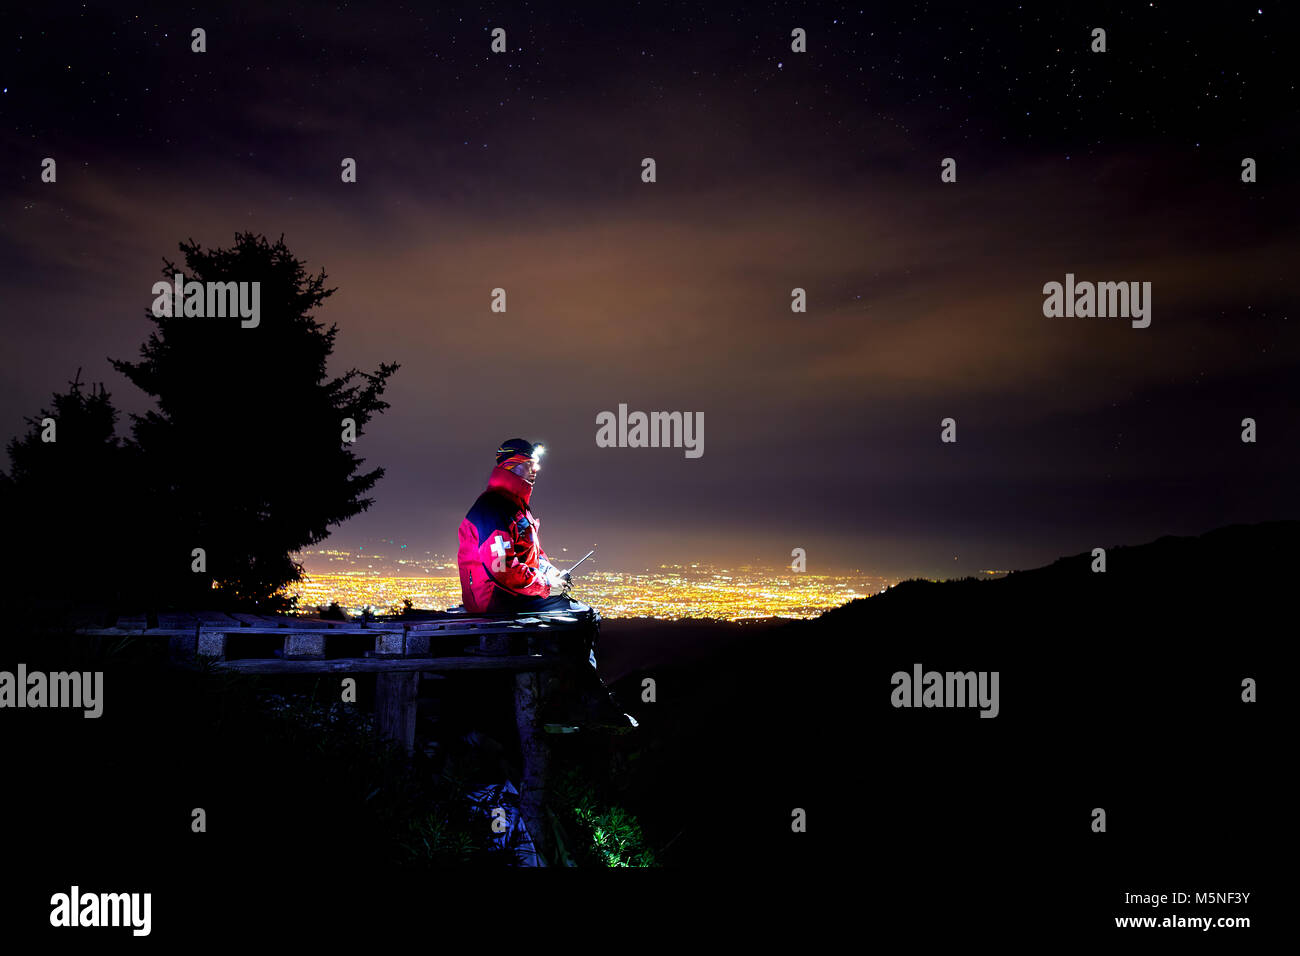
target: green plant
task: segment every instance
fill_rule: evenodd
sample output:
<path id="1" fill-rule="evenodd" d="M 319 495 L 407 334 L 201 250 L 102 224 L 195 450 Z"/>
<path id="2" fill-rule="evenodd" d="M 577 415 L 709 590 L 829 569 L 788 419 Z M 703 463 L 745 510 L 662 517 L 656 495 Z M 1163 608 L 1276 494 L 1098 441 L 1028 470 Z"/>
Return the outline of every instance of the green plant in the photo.
<path id="1" fill-rule="evenodd" d="M 569 770 L 554 784 L 553 794 L 558 811 L 562 832 L 574 834 L 574 848 L 579 864 L 613 867 L 651 867 L 657 865 L 653 852 L 645 843 L 640 824 L 632 814 L 617 806 L 607 805 L 600 797 L 593 786 L 573 770 Z"/>

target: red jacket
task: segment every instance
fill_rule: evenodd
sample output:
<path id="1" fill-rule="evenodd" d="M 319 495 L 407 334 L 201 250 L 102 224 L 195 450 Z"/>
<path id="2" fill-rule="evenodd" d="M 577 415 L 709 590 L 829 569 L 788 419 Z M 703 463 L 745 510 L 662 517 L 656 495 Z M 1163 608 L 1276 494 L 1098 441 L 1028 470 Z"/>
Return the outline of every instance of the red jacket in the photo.
<path id="1" fill-rule="evenodd" d="M 507 610 L 516 597 L 550 597 L 551 588 L 546 582 L 545 569 L 551 564 L 542 548 L 538 532 L 539 523 L 528 508 L 532 486 L 509 470 L 497 465 L 490 474 L 486 490 L 478 497 L 459 527 L 458 565 L 463 603 L 467 611 L 477 613 Z"/>

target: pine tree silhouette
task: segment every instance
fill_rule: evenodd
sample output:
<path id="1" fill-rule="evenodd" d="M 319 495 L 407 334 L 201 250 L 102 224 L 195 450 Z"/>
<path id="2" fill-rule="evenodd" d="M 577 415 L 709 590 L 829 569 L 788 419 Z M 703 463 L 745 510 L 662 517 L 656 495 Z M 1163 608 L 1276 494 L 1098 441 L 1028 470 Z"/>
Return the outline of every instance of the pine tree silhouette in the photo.
<path id="1" fill-rule="evenodd" d="M 142 346 L 140 362 L 113 360 L 114 367 L 157 401 L 157 409 L 131 419 L 151 503 L 149 571 L 165 603 L 180 607 L 246 607 L 277 611 L 291 604 L 279 592 L 303 573 L 291 554 L 324 538 L 331 527 L 367 509 L 374 499 L 365 496 L 383 475 L 383 468 L 361 471 L 362 461 L 344 439 L 344 419 L 352 419 L 358 438 L 371 418 L 389 407 L 380 397 L 398 364 L 381 364 L 373 374 L 353 369 L 330 378 L 326 364 L 334 348 L 337 326 L 324 327 L 312 314 L 335 290 L 326 288 L 324 270 L 312 276 L 279 238 L 274 244 L 261 235 L 237 233 L 233 247 L 204 250 L 192 240 L 179 244 L 186 264 L 183 271 L 165 259 L 166 279 L 181 271 L 188 282 L 260 282 L 260 324 L 243 328 L 239 318 L 150 317 L 158 327 Z M 194 549 L 203 549 L 207 570 L 195 573 Z"/>
<path id="2" fill-rule="evenodd" d="M 80 368 L 66 392 L 54 394 L 51 405 L 27 420 L 29 432 L 8 442 L 9 473 L 0 473 L 0 518 L 6 531 L 3 582 L 11 592 L 8 607 L 18 609 L 65 601 L 74 595 L 82 605 L 115 605 L 128 579 L 130 540 L 131 452 L 116 436 L 117 413 L 103 384 L 82 384 Z"/>

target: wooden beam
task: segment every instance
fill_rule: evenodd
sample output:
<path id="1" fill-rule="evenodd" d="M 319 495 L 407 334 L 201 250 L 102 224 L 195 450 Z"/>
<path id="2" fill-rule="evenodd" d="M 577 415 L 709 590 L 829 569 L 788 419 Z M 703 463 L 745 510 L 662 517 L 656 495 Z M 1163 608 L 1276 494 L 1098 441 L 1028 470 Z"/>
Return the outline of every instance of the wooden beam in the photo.
<path id="1" fill-rule="evenodd" d="M 185 612 L 170 612 L 164 611 L 156 615 L 159 628 L 188 628 L 192 630 L 196 629 L 200 621 L 195 615 Z"/>
<path id="2" fill-rule="evenodd" d="M 430 638 L 481 637 L 488 635 L 542 634 L 561 633 L 582 628 L 557 627 L 543 622 L 536 625 L 524 625 L 498 622 L 493 625 L 448 627 L 430 630 L 414 626 L 407 627 L 387 625 L 341 625 L 324 628 L 300 629 L 310 634 L 326 634 L 333 637 L 342 634 L 362 634 L 405 633 L 411 637 L 419 636 L 427 642 Z M 203 622 L 189 627 L 166 627 L 139 629 L 131 629 L 114 627 L 78 628 L 74 633 L 90 636 L 125 636 L 168 637 L 194 633 L 196 626 L 213 633 L 222 632 L 232 635 L 285 637 L 287 630 L 299 630 L 273 625 L 241 625 L 237 622 Z"/>
<path id="3" fill-rule="evenodd" d="M 555 659 L 538 656 L 514 656 L 506 657 L 466 656 L 443 658 L 356 658 L 289 660 L 277 659 L 243 659 L 215 662 L 215 667 L 240 673 L 263 674 L 351 673 L 416 672 L 422 671 L 443 672 L 467 670 L 500 670 L 523 671 L 554 667 Z"/>
<path id="4" fill-rule="evenodd" d="M 100 637 L 107 636 L 127 636 L 127 635 L 164 638 L 188 636 L 194 637 L 199 626 L 197 622 L 187 627 L 175 627 L 153 628 L 142 630 L 133 630 L 118 628 L 78 628 L 74 633 L 79 635 Z"/>
<path id="5" fill-rule="evenodd" d="M 233 617 L 223 612 L 215 611 L 198 611 L 194 613 L 203 624 L 213 626 L 230 625 L 238 628 L 239 624 Z"/>

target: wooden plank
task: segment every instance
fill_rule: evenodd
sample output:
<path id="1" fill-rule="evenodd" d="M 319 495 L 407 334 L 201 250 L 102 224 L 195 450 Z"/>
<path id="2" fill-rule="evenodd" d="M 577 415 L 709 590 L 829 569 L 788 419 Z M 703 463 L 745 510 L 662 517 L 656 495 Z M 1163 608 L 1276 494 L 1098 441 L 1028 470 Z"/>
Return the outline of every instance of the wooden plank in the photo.
<path id="1" fill-rule="evenodd" d="M 432 633 L 446 631 L 462 631 L 471 629 L 473 623 L 464 621 L 446 622 L 415 622 L 404 625 L 409 632 Z"/>
<path id="2" fill-rule="evenodd" d="M 510 617 L 488 617 L 466 618 L 443 621 L 412 622 L 405 624 L 409 630 L 432 631 L 446 630 L 453 631 L 475 630 L 482 628 L 498 628 L 512 626 L 531 619 L 535 619 L 534 615 L 522 618 Z"/>
<path id="3" fill-rule="evenodd" d="M 218 626 L 223 624 L 227 625 L 238 626 L 239 622 L 229 615 L 223 612 L 211 611 L 199 611 L 194 613 L 204 625 L 210 625 Z"/>
<path id="4" fill-rule="evenodd" d="M 518 671 L 555 667 L 555 659 L 537 656 L 487 657 L 467 657 L 440 658 L 355 658 L 288 660 L 278 659 L 245 659 L 219 662 L 216 666 L 234 672 L 260 674 L 349 673 L 374 673 L 415 671 L 444 672 L 471 670 L 497 670 Z"/>
<path id="5" fill-rule="evenodd" d="M 233 612 L 230 616 L 240 623 L 255 626 L 268 626 L 264 623 L 268 620 L 265 616 L 256 615 L 244 613 Z"/>
<path id="6" fill-rule="evenodd" d="M 255 633 L 248 630 L 233 626 L 227 629 L 217 628 L 205 628 L 197 623 L 187 627 L 164 627 L 152 628 L 140 631 L 115 628 L 84 628 L 78 629 L 73 633 L 89 636 L 114 636 L 133 635 L 149 637 L 166 638 L 184 636 L 194 636 L 201 628 L 214 631 L 225 631 L 231 633 Z M 283 630 L 277 630 L 270 633 L 283 634 Z"/>
<path id="7" fill-rule="evenodd" d="M 204 624 L 202 629 L 214 632 L 218 631 L 236 636 L 274 636 L 283 638 L 290 635 L 286 634 L 290 629 L 268 626 L 241 626 L 234 624 L 227 627 L 208 625 Z M 310 634 L 318 633 L 314 631 Z"/>
<path id="8" fill-rule="evenodd" d="M 408 629 L 408 634 L 428 635 L 433 637 L 459 635 L 468 638 L 476 638 L 484 635 L 501 634 L 516 634 L 539 630 L 559 631 L 564 630 L 580 630 L 590 625 L 586 622 L 580 622 L 575 625 L 542 622 L 532 625 L 522 625 L 505 622 L 498 622 L 492 625 L 486 625 L 475 627 L 436 629 L 431 630 L 415 625 Z"/>
<path id="9" fill-rule="evenodd" d="M 244 622 L 231 615 L 203 613 L 203 618 L 195 617 L 189 627 L 162 626 L 144 629 L 115 627 L 82 627 L 75 630 L 77 634 L 100 637 L 145 636 L 168 638 L 195 634 L 197 628 L 212 634 L 223 632 L 230 635 L 287 637 L 298 633 L 307 638 L 317 635 L 366 634 L 375 636 L 377 653 L 386 653 L 379 647 L 391 648 L 395 646 L 393 635 L 405 633 L 404 653 L 408 655 L 427 654 L 437 639 L 471 638 L 486 646 L 498 643 L 489 639 L 503 635 L 532 634 L 563 634 L 582 631 L 595 622 L 585 621 L 524 619 L 530 623 L 514 622 L 507 619 L 487 621 L 468 627 L 429 627 L 425 624 L 397 625 L 393 624 L 321 622 L 325 625 L 302 628 L 277 626 L 274 618 L 242 615 Z"/>
<path id="10" fill-rule="evenodd" d="M 321 619 L 284 617 L 264 618 L 268 624 L 272 622 L 280 627 L 306 630 L 311 629 L 318 629 L 323 630 L 332 629 L 332 623 Z"/>
<path id="11" fill-rule="evenodd" d="M 181 628 L 188 627 L 195 629 L 199 623 L 199 618 L 189 612 L 173 612 L 160 612 L 157 616 L 158 628 Z"/>

